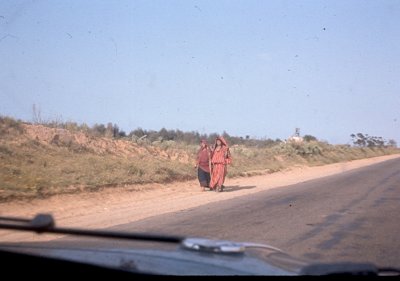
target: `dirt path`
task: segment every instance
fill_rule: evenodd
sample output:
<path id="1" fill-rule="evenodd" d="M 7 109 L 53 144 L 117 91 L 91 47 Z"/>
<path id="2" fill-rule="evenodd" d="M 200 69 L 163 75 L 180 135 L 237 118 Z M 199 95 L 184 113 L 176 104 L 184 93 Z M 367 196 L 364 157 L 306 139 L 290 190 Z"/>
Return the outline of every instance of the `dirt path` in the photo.
<path id="1" fill-rule="evenodd" d="M 400 157 L 400 154 L 377 157 L 316 167 L 299 167 L 289 170 L 267 175 L 244 178 L 226 179 L 226 192 L 218 193 L 209 191 L 201 192 L 197 181 L 161 185 L 155 184 L 140 186 L 129 186 L 107 189 L 97 192 L 88 192 L 77 194 L 55 196 L 47 199 L 38 199 L 27 202 L 12 202 L 0 204 L 0 216 L 31 217 L 38 213 L 51 213 L 54 217 L 58 226 L 92 228 L 104 228 L 127 223 L 170 212 L 180 211 L 213 202 L 219 201 L 305 181 L 344 172 L 357 168 Z M 0 241 L 39 241 L 55 239 L 61 236 L 49 235 L 39 235 L 21 232 L 2 231 L 0 233 Z"/>

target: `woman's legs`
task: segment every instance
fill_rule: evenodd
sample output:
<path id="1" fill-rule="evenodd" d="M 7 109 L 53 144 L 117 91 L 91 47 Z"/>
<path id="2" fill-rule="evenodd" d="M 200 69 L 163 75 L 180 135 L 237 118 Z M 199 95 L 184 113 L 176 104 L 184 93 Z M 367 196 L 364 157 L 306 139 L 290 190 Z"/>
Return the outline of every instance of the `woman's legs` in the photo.
<path id="1" fill-rule="evenodd" d="M 207 172 L 199 168 L 198 169 L 198 177 L 201 189 L 201 191 L 204 191 L 205 189 L 205 187 L 209 187 L 210 179 L 210 173 Z"/>
<path id="2" fill-rule="evenodd" d="M 210 187 L 211 189 L 215 189 L 215 191 L 222 191 L 222 184 L 224 183 L 225 169 L 225 165 L 223 164 L 214 164 L 213 170 L 211 178 Z"/>

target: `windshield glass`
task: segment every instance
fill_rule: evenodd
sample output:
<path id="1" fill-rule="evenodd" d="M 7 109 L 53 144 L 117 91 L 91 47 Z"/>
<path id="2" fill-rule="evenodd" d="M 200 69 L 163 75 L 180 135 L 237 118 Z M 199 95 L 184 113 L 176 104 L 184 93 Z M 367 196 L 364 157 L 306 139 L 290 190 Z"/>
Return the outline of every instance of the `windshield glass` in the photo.
<path id="1" fill-rule="evenodd" d="M 399 192 L 400 90 L 400 2 L 392 0 L 309 1 L 259 0 L 84 1 L 4 0 L 0 5 L 0 216 L 30 219 L 41 212 L 53 215 L 57 226 L 94 230 L 98 229 L 268 244 L 307 262 L 368 262 L 385 267 L 399 267 Z M 0 243 L 42 242 L 74 239 L 64 233 L 41 234 L 0 229 Z M 269 254 L 256 255 L 268 260 Z"/>

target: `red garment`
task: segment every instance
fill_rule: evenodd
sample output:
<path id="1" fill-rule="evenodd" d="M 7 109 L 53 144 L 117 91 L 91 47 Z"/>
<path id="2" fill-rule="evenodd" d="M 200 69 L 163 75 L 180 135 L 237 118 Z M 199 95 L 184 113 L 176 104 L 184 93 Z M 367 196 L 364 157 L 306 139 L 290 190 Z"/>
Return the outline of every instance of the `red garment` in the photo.
<path id="1" fill-rule="evenodd" d="M 215 149 L 212 156 L 211 161 L 212 164 L 226 164 L 227 152 L 228 149 L 225 146 L 221 146 L 220 150 L 219 151 Z"/>
<path id="2" fill-rule="evenodd" d="M 230 151 L 227 143 L 225 139 L 221 136 L 219 137 L 217 137 L 215 141 L 214 150 L 212 154 L 212 163 L 219 163 L 230 164 L 232 163 L 232 159 Z M 216 151 L 217 143 L 216 145 L 217 140 L 220 140 L 222 144 L 221 146 L 221 150 L 220 151 Z"/>
<path id="3" fill-rule="evenodd" d="M 210 186 L 211 189 L 215 189 L 217 187 L 221 187 L 223 184 L 225 180 L 226 172 L 226 165 L 224 164 L 214 164 L 212 170 L 212 172 Z"/>
<path id="4" fill-rule="evenodd" d="M 217 187 L 221 187 L 224 183 L 227 172 L 227 164 L 231 164 L 231 157 L 227 143 L 224 139 L 223 137 L 218 137 L 222 144 L 219 150 L 217 150 L 217 146 L 215 144 L 215 148 L 212 154 L 211 160 L 212 166 L 212 174 L 211 178 L 210 187 L 211 188 L 213 189 Z"/>
<path id="5" fill-rule="evenodd" d="M 209 162 L 210 152 L 208 148 L 209 147 L 206 147 L 199 150 L 197 158 L 197 166 L 206 172 L 210 173 L 210 169 Z"/>

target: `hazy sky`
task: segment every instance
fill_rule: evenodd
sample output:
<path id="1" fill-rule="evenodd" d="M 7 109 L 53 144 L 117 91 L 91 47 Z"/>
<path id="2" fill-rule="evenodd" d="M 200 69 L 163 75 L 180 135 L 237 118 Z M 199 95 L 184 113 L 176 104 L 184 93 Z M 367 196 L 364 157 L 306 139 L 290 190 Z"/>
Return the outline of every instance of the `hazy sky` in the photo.
<path id="1" fill-rule="evenodd" d="M 40 111 L 42 119 L 94 124 L 114 123 L 127 133 L 137 128 L 158 130 L 162 128 L 209 133 L 226 131 L 231 135 L 286 139 L 298 127 L 302 135 L 309 134 L 332 143 L 350 143 L 350 134 L 360 132 L 400 142 L 400 0 L 373 0 L 286 1 L 220 0 L 192 1 L 188 0 L 66 1 L 33 1 L 1 0 L 0 6 L 0 114 L 28 121 L 33 121 L 33 103 Z"/>

